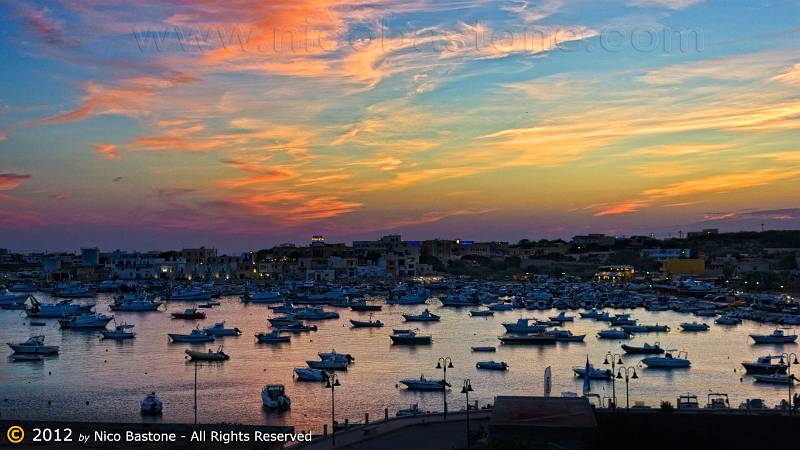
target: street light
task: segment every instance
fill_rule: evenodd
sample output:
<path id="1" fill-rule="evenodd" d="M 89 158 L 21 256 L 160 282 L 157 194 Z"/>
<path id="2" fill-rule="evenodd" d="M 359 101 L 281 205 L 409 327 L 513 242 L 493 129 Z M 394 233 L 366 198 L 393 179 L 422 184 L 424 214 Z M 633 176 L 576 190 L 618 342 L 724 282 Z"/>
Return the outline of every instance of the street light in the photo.
<path id="1" fill-rule="evenodd" d="M 448 356 L 439 357 L 436 368 L 443 370 L 443 379 L 442 383 L 443 399 L 444 408 L 443 417 L 446 421 L 448 411 L 447 404 L 447 387 L 446 372 L 448 368 L 453 368 L 452 358 Z"/>
<path id="2" fill-rule="evenodd" d="M 626 387 L 626 410 L 630 410 L 629 401 L 629 379 L 637 379 L 639 378 L 636 372 L 635 367 L 631 367 L 621 366 L 617 372 L 616 379 L 621 379 L 623 378 L 622 374 L 625 374 L 624 378 Z"/>
<path id="3" fill-rule="evenodd" d="M 614 373 L 616 372 L 616 366 L 624 364 L 620 354 L 613 354 L 609 351 L 607 354 L 603 363 L 605 365 L 611 364 L 612 368 L 611 370 L 612 378 L 612 399 L 613 403 L 612 408 L 616 409 L 617 405 L 617 401 L 616 394 Z M 611 357 L 611 361 L 609 363 L 609 357 Z"/>
<path id="4" fill-rule="evenodd" d="M 466 436 L 467 448 L 470 449 L 470 418 L 469 414 L 470 406 L 469 397 L 469 393 L 474 391 L 471 385 L 471 379 L 465 379 L 462 388 L 461 393 L 465 394 L 466 398 L 466 419 L 467 417 L 466 426 Z"/>
<path id="5" fill-rule="evenodd" d="M 787 366 L 787 374 L 792 377 L 791 369 L 793 364 L 798 364 L 797 352 L 787 353 L 783 352 L 781 356 L 780 362 L 783 363 L 785 358 Z M 793 401 L 793 390 L 794 380 L 789 379 L 789 384 L 789 415 L 791 416 L 793 412 L 793 408 L 795 405 Z"/>
<path id="6" fill-rule="evenodd" d="M 325 388 L 331 389 L 331 406 L 332 428 L 332 446 L 336 447 L 335 446 L 336 425 L 335 420 L 335 387 L 342 385 L 339 381 L 338 377 L 334 372 L 328 373 Z"/>

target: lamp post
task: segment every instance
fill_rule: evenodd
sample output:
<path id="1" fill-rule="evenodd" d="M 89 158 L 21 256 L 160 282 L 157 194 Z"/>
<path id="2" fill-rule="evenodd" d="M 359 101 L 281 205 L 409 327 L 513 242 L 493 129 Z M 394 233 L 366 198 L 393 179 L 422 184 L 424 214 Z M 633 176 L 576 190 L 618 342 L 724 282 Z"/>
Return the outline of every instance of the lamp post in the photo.
<path id="1" fill-rule="evenodd" d="M 617 405 L 617 401 L 615 385 L 615 379 L 614 374 L 616 371 L 616 365 L 622 365 L 623 361 L 620 354 L 613 354 L 610 352 L 608 352 L 603 363 L 605 365 L 611 365 L 612 383 L 612 393 L 613 409 L 616 409 Z M 609 361 L 609 357 L 612 359 Z"/>
<path id="2" fill-rule="evenodd" d="M 622 374 L 625 373 L 624 377 L 626 388 L 626 410 L 630 410 L 629 401 L 629 379 L 637 379 L 639 378 L 634 367 L 621 366 L 618 371 L 616 375 L 616 379 L 621 379 L 623 378 Z"/>
<path id="3" fill-rule="evenodd" d="M 448 411 L 447 404 L 447 387 L 446 372 L 448 368 L 453 368 L 452 358 L 448 356 L 439 357 L 436 368 L 443 370 L 443 380 L 442 384 L 443 398 L 444 409 L 443 416 L 444 420 L 446 420 Z"/>
<path id="4" fill-rule="evenodd" d="M 787 366 L 787 372 L 788 376 L 792 377 L 791 369 L 793 364 L 798 364 L 797 353 L 789 353 L 783 352 L 781 356 L 780 362 L 783 363 L 785 359 Z M 794 380 L 789 380 L 789 417 L 793 414 L 794 401 L 793 394 L 793 390 Z"/>
<path id="5" fill-rule="evenodd" d="M 335 420 L 335 387 L 339 386 L 341 385 L 338 378 L 335 373 L 331 372 L 332 373 L 328 373 L 327 379 L 325 387 L 331 389 L 331 406 L 332 428 L 332 446 L 336 447 L 335 446 L 336 427 Z"/>
<path id="6" fill-rule="evenodd" d="M 466 426 L 466 436 L 467 448 L 470 449 L 470 419 L 469 412 L 470 408 L 469 395 L 470 392 L 473 392 L 470 379 L 465 379 L 462 388 L 461 393 L 465 394 L 466 398 L 466 419 L 467 417 Z"/>

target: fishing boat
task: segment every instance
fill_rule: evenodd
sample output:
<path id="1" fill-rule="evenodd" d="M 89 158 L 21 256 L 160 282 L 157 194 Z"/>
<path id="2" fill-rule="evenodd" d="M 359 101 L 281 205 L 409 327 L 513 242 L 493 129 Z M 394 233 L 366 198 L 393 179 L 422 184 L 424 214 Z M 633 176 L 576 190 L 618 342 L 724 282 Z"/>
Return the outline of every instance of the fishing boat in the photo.
<path id="1" fill-rule="evenodd" d="M 629 339 L 632 337 L 632 333 L 628 332 L 623 329 L 606 329 L 598 332 L 596 336 L 600 339 Z"/>
<path id="2" fill-rule="evenodd" d="M 295 306 L 291 301 L 286 301 L 282 304 L 277 306 L 270 306 L 269 309 L 276 313 L 292 313 L 302 309 L 301 307 Z"/>
<path id="3" fill-rule="evenodd" d="M 610 380 L 613 376 L 613 372 L 609 369 L 599 369 L 594 367 L 593 365 L 589 364 L 589 376 L 591 379 Z M 586 366 L 582 367 L 575 367 L 572 369 L 575 375 L 579 378 L 584 378 L 586 375 Z"/>
<path id="4" fill-rule="evenodd" d="M 277 330 L 283 332 L 298 333 L 314 331 L 317 331 L 317 326 L 313 325 L 307 325 L 302 322 L 298 321 L 293 323 L 285 324 L 277 327 Z"/>
<path id="5" fill-rule="evenodd" d="M 755 362 L 742 362 L 741 364 L 745 369 L 747 374 L 760 374 L 764 375 L 779 374 L 786 374 L 788 367 L 781 356 L 766 355 L 768 356 L 759 356 Z M 780 358 L 779 363 L 773 363 L 773 360 Z"/>
<path id="6" fill-rule="evenodd" d="M 14 353 L 25 354 L 31 354 L 54 355 L 59 353 L 59 346 L 47 345 L 44 344 L 45 336 L 41 335 L 29 337 L 29 339 L 21 343 L 7 343 Z"/>
<path id="7" fill-rule="evenodd" d="M 285 388 L 283 384 L 268 384 L 263 389 L 261 394 L 262 402 L 265 408 L 278 410 L 280 411 L 288 409 L 291 407 L 291 401 L 285 392 Z"/>
<path id="8" fill-rule="evenodd" d="M 223 347 L 221 344 L 216 351 L 209 349 L 206 351 L 198 351 L 187 349 L 185 352 L 191 360 L 212 361 L 224 361 L 230 358 L 228 354 L 223 351 Z"/>
<path id="9" fill-rule="evenodd" d="M 691 332 L 702 331 L 706 331 L 710 329 L 709 325 L 705 323 L 691 322 L 685 322 L 680 325 L 683 331 Z"/>
<path id="10" fill-rule="evenodd" d="M 393 344 L 406 345 L 420 345 L 431 344 L 433 338 L 429 335 L 418 335 L 414 330 L 409 330 L 404 333 L 397 333 L 390 336 L 390 338 Z"/>
<path id="11" fill-rule="evenodd" d="M 319 361 L 315 360 L 307 360 L 306 362 L 309 367 L 315 369 L 333 371 L 346 371 L 348 367 L 348 361 L 343 361 L 331 359 L 324 359 Z"/>
<path id="12" fill-rule="evenodd" d="M 451 385 L 443 380 L 432 380 L 426 379 L 424 375 L 422 375 L 418 378 L 409 378 L 400 380 L 400 383 L 406 386 L 408 390 L 417 391 L 441 391 Z"/>
<path id="13" fill-rule="evenodd" d="M 369 321 L 362 321 L 351 319 L 350 318 L 350 322 L 353 328 L 373 328 L 382 327 L 385 325 L 379 320 L 372 321 L 371 317 Z"/>
<path id="14" fill-rule="evenodd" d="M 507 370 L 509 366 L 506 362 L 484 361 L 476 363 L 476 368 L 481 369 L 490 370 L 503 371 Z"/>
<path id="15" fill-rule="evenodd" d="M 86 312 L 90 312 L 95 304 L 78 304 L 74 303 L 70 300 L 63 300 L 54 304 L 41 304 L 35 297 L 31 296 L 31 300 L 32 306 L 26 310 L 27 317 L 46 318 L 63 318 L 68 316 L 79 315 Z"/>
<path id="16" fill-rule="evenodd" d="M 198 319 L 205 319 L 206 315 L 204 311 L 199 311 L 195 308 L 189 308 L 181 312 L 175 312 L 171 313 L 172 318 L 177 319 L 195 320 Z"/>
<path id="17" fill-rule="evenodd" d="M 583 342 L 586 335 L 574 335 L 570 330 L 558 329 L 551 330 L 545 331 L 541 334 L 549 335 L 553 336 L 557 341 L 562 342 Z"/>
<path id="18" fill-rule="evenodd" d="M 257 290 L 253 291 L 246 291 L 244 295 L 241 297 L 241 301 L 245 303 L 262 304 L 280 303 L 284 301 L 284 296 L 280 291 L 274 290 Z"/>
<path id="19" fill-rule="evenodd" d="M 547 327 L 546 325 L 532 324 L 529 322 L 534 319 L 520 318 L 516 322 L 510 323 L 504 323 L 502 324 L 506 331 L 510 333 L 539 333 L 545 331 Z"/>
<path id="20" fill-rule="evenodd" d="M 757 374 L 753 376 L 755 382 L 762 383 L 776 384 L 787 385 L 792 385 L 797 379 L 793 374 L 789 375 L 781 374 L 775 374 L 765 375 Z"/>
<path id="21" fill-rule="evenodd" d="M 494 315 L 494 311 L 490 309 L 486 310 L 470 310 L 469 313 L 472 317 L 485 317 L 492 316 Z"/>
<path id="22" fill-rule="evenodd" d="M 53 294 L 55 297 L 70 298 L 77 298 L 92 297 L 96 295 L 96 292 L 85 286 L 78 283 L 62 283 L 57 286 Z"/>
<path id="23" fill-rule="evenodd" d="M 350 301 L 349 306 L 352 311 L 379 311 L 383 308 L 380 304 L 370 303 L 363 299 L 355 300 Z"/>
<path id="24" fill-rule="evenodd" d="M 297 319 L 310 320 L 319 320 L 334 319 L 339 318 L 339 313 L 332 311 L 326 311 L 319 307 L 313 307 L 309 308 L 306 308 L 293 314 Z"/>
<path id="25" fill-rule="evenodd" d="M 637 346 L 622 344 L 622 349 L 628 354 L 662 354 L 666 351 L 661 347 L 659 342 L 655 342 L 652 346 L 648 343 L 645 343 L 641 346 Z"/>
<path id="26" fill-rule="evenodd" d="M 756 344 L 779 344 L 792 343 L 796 341 L 798 336 L 793 334 L 794 335 L 789 335 L 785 334 L 783 330 L 779 329 L 775 329 L 772 334 L 766 335 L 750 334 L 749 336 L 754 340 Z"/>
<path id="27" fill-rule="evenodd" d="M 715 323 L 719 325 L 737 325 L 742 323 L 742 319 L 728 315 L 722 315 L 715 320 Z"/>
<path id="28" fill-rule="evenodd" d="M 273 343 L 290 342 L 292 336 L 288 335 L 281 335 L 279 328 L 268 333 L 264 332 L 260 332 L 254 335 L 257 339 L 258 343 Z"/>
<path id="29" fill-rule="evenodd" d="M 286 314 L 288 315 L 273 317 L 268 319 L 268 320 L 272 326 L 278 326 L 296 323 L 301 321 L 291 314 Z"/>
<path id="30" fill-rule="evenodd" d="M 118 340 L 129 339 L 136 337 L 136 333 L 128 330 L 133 329 L 134 325 L 124 322 L 123 323 L 115 326 L 114 330 L 106 330 L 100 331 L 104 339 L 114 339 Z"/>
<path id="31" fill-rule="evenodd" d="M 691 364 L 688 358 L 688 353 L 684 351 L 680 351 L 673 356 L 674 350 L 667 350 L 663 356 L 653 356 L 642 359 L 642 363 L 646 365 L 650 368 L 664 368 L 668 369 L 673 368 L 688 368 Z"/>
<path id="32" fill-rule="evenodd" d="M 156 397 L 155 392 L 150 393 L 152 394 L 147 395 L 144 399 L 140 401 L 140 410 L 141 414 L 146 415 L 158 415 L 162 414 L 163 409 L 163 405 L 161 401 Z"/>
<path id="33" fill-rule="evenodd" d="M 470 349 L 474 352 L 496 352 L 496 347 L 492 346 L 474 346 Z"/>
<path id="34" fill-rule="evenodd" d="M 670 327 L 666 325 L 662 325 L 656 324 L 652 325 L 638 324 L 632 325 L 622 325 L 621 327 L 622 329 L 631 333 L 640 333 L 663 332 L 670 332 Z"/>
<path id="35" fill-rule="evenodd" d="M 110 316 L 98 313 L 83 313 L 81 315 L 59 320 L 60 327 L 64 329 L 70 328 L 73 329 L 94 329 L 105 328 L 110 321 L 114 319 L 114 316 Z"/>
<path id="36" fill-rule="evenodd" d="M 413 314 L 402 314 L 406 322 L 422 322 L 439 321 L 441 316 L 431 313 L 427 308 L 420 314 L 415 315 Z"/>
<path id="37" fill-rule="evenodd" d="M 225 322 L 219 322 L 210 327 L 204 328 L 204 331 L 210 335 L 215 336 L 237 336 L 241 334 L 241 330 L 235 327 L 233 328 L 225 328 Z"/>
<path id="38" fill-rule="evenodd" d="M 584 312 L 579 313 L 582 318 L 593 319 L 597 319 L 603 317 L 604 313 L 595 309 L 591 309 L 590 311 Z"/>
<path id="39" fill-rule="evenodd" d="M 169 333 L 168 335 L 173 342 L 178 343 L 192 343 L 209 342 L 213 342 L 215 338 L 204 331 L 197 328 L 192 330 L 189 334 L 181 334 Z"/>
<path id="40" fill-rule="evenodd" d="M 109 309 L 113 311 L 128 311 L 132 312 L 155 311 L 159 309 L 163 302 L 157 301 L 155 295 L 144 292 L 138 293 L 128 293 L 121 297 L 115 297 L 113 304 L 109 305 Z"/>
<path id="41" fill-rule="evenodd" d="M 319 352 L 318 355 L 322 360 L 331 360 L 348 363 L 352 362 L 356 359 L 350 354 L 345 354 L 339 353 L 334 350 L 330 352 Z"/>
<path id="42" fill-rule="evenodd" d="M 556 340 L 554 336 L 542 334 L 527 334 L 529 335 L 511 336 L 512 335 L 499 336 L 498 338 L 503 344 L 518 345 L 547 344 L 555 344 Z"/>
<path id="43" fill-rule="evenodd" d="M 326 381 L 328 377 L 328 373 L 323 370 L 308 367 L 306 368 L 294 368 L 293 371 L 297 377 L 298 381 Z"/>

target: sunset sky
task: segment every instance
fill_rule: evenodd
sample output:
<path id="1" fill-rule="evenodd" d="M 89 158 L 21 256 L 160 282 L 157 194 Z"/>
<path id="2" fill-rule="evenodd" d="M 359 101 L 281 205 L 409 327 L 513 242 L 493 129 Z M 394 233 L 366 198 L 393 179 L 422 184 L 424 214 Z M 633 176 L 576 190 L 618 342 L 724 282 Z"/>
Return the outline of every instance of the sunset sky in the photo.
<path id="1" fill-rule="evenodd" d="M 707 227 L 729 230 L 800 227 L 800 1 L 607 0 L 545 0 L 537 1 L 427 0 L 356 2 L 345 0 L 200 0 L 130 1 L 64 0 L 44 2 L 0 2 L 0 233 L 0 246 L 18 250 L 74 250 L 81 246 L 143 250 L 205 245 L 235 252 L 286 242 L 305 242 L 315 233 L 337 243 L 401 232 L 406 239 L 443 238 L 509 240 L 565 237 L 588 232 L 667 235 Z"/>

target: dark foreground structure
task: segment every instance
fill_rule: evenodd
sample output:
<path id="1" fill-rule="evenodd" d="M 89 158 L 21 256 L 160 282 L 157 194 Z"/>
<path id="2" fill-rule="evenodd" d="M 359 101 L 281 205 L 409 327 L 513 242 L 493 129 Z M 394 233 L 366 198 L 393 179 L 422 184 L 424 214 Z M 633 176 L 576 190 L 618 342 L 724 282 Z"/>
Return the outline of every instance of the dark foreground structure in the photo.
<path id="1" fill-rule="evenodd" d="M 428 414 L 353 425 L 349 429 L 337 431 L 334 445 L 333 436 L 318 436 L 308 442 L 309 435 L 292 435 L 291 428 L 230 425 L 122 424 L 93 424 L 2 421 L 2 448 L 192 448 L 267 449 L 292 448 L 297 450 L 338 449 L 361 450 L 382 449 L 440 450 L 461 449 L 508 450 L 571 449 L 657 450 L 714 449 L 795 448 L 800 440 L 800 417 L 776 411 L 717 410 L 664 410 L 652 408 L 616 409 L 595 409 L 585 398 L 497 396 L 493 409 L 448 414 L 446 419 L 440 414 Z M 32 442 L 35 428 L 72 429 L 72 442 Z M 128 431 L 136 433 L 173 433 L 178 436 L 175 442 L 146 442 L 125 440 Z M 90 434 L 94 437 L 98 431 L 121 437 L 120 441 L 98 442 L 95 438 L 85 442 L 78 441 L 78 434 Z M 22 442 L 15 444 L 9 441 L 8 429 L 18 425 L 26 431 Z M 258 434 L 277 433 L 291 442 L 268 442 L 254 440 Z M 189 437 L 198 436 L 202 438 L 193 440 Z"/>

